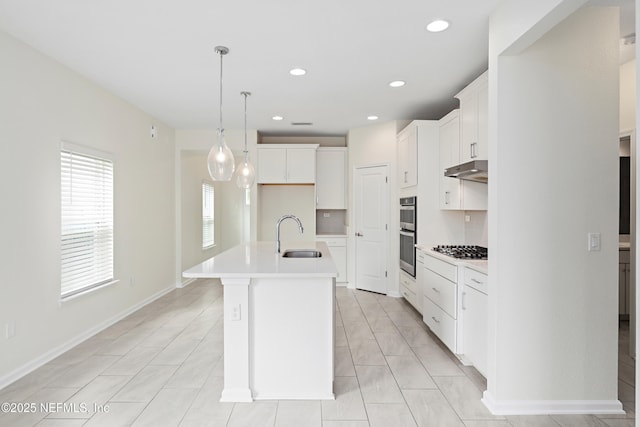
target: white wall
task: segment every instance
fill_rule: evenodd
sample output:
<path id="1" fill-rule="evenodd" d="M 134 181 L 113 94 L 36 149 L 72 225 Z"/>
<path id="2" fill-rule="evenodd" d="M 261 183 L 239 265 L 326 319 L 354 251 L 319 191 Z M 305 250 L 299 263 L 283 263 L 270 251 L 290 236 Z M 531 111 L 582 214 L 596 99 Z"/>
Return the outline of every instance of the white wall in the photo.
<path id="1" fill-rule="evenodd" d="M 0 74 L 0 194 L 3 204 L 0 213 L 0 270 L 2 283 L 0 291 L 0 388 L 102 328 L 133 308 L 174 287 L 174 142 L 173 130 L 79 75 L 0 31 L 0 51 L 3 59 Z M 60 304 L 60 143 L 62 139 L 112 153 L 115 158 L 115 275 L 120 283 Z M 15 337 L 8 339 L 4 337 L 5 324 L 15 322 Z M 149 133 L 151 123 L 158 128 L 158 138 L 151 141 Z"/>
<path id="2" fill-rule="evenodd" d="M 181 154 L 181 216 L 182 220 L 181 227 L 182 257 L 181 272 L 213 256 L 242 242 L 243 238 L 243 228 L 245 217 L 245 190 L 237 187 L 234 180 L 227 182 L 211 181 L 207 166 L 207 152 L 183 150 Z M 203 181 L 211 183 L 214 188 L 214 216 L 215 220 L 214 231 L 215 246 L 206 250 L 202 248 L 202 212 L 201 205 L 202 201 L 201 188 Z"/>
<path id="3" fill-rule="evenodd" d="M 619 65 L 617 61 L 618 43 L 618 17 L 615 9 L 584 8 L 562 21 L 580 2 L 565 1 L 524 2 L 520 0 L 502 3 L 503 9 L 492 16 L 490 30 L 489 99 L 491 178 L 489 182 L 489 245 L 491 252 L 489 276 L 490 347 L 487 391 L 483 400 L 495 413 L 552 412 L 597 412 L 622 409 L 617 400 L 617 188 L 618 162 L 617 158 L 618 118 Z M 602 250 L 587 253 L 588 232 L 602 233 Z M 514 29 L 514 23 L 525 23 L 520 30 Z M 509 47 L 511 56 L 501 54 Z"/>
<path id="4" fill-rule="evenodd" d="M 297 223 L 292 220 L 286 220 L 281 223 L 280 232 L 280 242 L 296 242 L 315 241 L 316 226 L 315 195 L 315 185 L 262 185 L 258 199 L 258 241 L 276 241 L 276 225 L 279 218 L 287 214 L 296 215 L 303 225 L 303 233 L 300 233 Z"/>
<path id="5" fill-rule="evenodd" d="M 635 59 L 620 65 L 620 131 L 622 132 L 631 130 L 635 128 L 636 96 L 636 61 Z"/>
<path id="6" fill-rule="evenodd" d="M 348 187 L 349 225 L 354 223 L 353 194 L 354 168 L 376 164 L 389 164 L 389 221 L 390 219 L 388 274 L 389 279 L 388 286 L 388 294 L 400 297 L 398 280 L 392 279 L 398 277 L 399 237 L 393 224 L 398 224 L 399 218 L 398 192 L 397 187 L 397 142 L 398 122 L 388 122 L 350 130 L 347 137 L 348 143 Z M 353 233 L 349 233 L 349 254 L 348 258 L 349 284 L 355 284 L 355 247 Z"/>
<path id="7" fill-rule="evenodd" d="M 249 207 L 245 203 L 245 190 L 239 189 L 235 183 L 235 175 L 230 182 L 214 182 L 215 194 L 215 221 L 216 247 L 203 251 L 201 247 L 201 202 L 200 186 L 203 180 L 211 180 L 208 173 L 206 160 L 209 150 L 217 140 L 217 131 L 204 129 L 176 130 L 176 168 L 175 177 L 176 199 L 176 220 L 175 225 L 177 242 L 176 271 L 176 283 L 188 282 L 181 276 L 182 271 L 240 243 L 244 240 L 257 240 L 257 187 L 256 183 L 249 191 Z M 225 130 L 225 139 L 234 154 L 236 164 L 243 158 L 244 130 Z M 250 159 L 257 172 L 256 154 L 257 130 L 247 130 L 247 143 Z"/>

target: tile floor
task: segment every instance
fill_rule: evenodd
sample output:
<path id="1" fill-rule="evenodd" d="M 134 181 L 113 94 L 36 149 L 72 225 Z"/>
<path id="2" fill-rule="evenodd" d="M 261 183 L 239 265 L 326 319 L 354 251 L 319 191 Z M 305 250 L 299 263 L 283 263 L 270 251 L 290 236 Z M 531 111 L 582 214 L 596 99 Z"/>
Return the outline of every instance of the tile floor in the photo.
<path id="1" fill-rule="evenodd" d="M 251 427 L 255 426 L 328 427 L 402 426 L 469 427 L 547 426 L 604 426 L 617 427 L 634 425 L 634 363 L 624 352 L 628 346 L 628 326 L 621 329 L 620 397 L 629 413 L 625 416 L 552 416 L 496 417 L 491 415 L 479 400 L 486 381 L 474 369 L 462 366 L 427 329 L 416 312 L 403 300 L 338 287 L 337 300 L 335 401 L 264 401 L 248 404 L 218 403 L 223 383 L 223 317 L 222 288 L 217 280 L 197 282 L 183 289 L 177 289 L 81 344 L 15 383 L 0 391 L 0 402 L 34 403 L 35 411 L 20 414 L 0 412 L 0 426 L 199 426 Z"/>

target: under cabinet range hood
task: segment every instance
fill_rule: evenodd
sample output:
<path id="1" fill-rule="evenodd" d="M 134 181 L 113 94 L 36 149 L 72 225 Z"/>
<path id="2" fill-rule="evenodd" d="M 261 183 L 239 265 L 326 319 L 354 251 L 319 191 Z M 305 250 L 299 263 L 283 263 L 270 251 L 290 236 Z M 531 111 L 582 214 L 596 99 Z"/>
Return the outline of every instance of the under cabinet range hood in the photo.
<path id="1" fill-rule="evenodd" d="M 472 160 L 472 161 L 447 168 L 444 172 L 443 176 L 484 183 L 488 183 L 488 160 Z"/>

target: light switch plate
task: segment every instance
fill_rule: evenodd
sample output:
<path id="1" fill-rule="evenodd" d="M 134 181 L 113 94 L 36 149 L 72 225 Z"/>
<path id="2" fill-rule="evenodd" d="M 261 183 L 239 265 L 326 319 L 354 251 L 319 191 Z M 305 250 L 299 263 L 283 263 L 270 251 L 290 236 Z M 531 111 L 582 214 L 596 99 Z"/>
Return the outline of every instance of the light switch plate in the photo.
<path id="1" fill-rule="evenodd" d="M 588 251 L 592 252 L 593 251 L 600 251 L 601 249 L 601 234 L 599 233 L 588 233 Z"/>

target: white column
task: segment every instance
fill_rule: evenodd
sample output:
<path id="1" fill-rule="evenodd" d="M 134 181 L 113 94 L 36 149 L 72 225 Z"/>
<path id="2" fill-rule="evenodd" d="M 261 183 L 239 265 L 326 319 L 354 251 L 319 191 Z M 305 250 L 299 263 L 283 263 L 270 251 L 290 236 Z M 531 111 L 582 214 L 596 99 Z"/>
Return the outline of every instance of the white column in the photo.
<path id="1" fill-rule="evenodd" d="M 253 398 L 250 386 L 250 367 L 249 302 L 249 292 L 250 278 L 222 278 L 221 281 L 224 287 L 224 388 L 221 395 L 220 402 L 252 402 Z"/>

